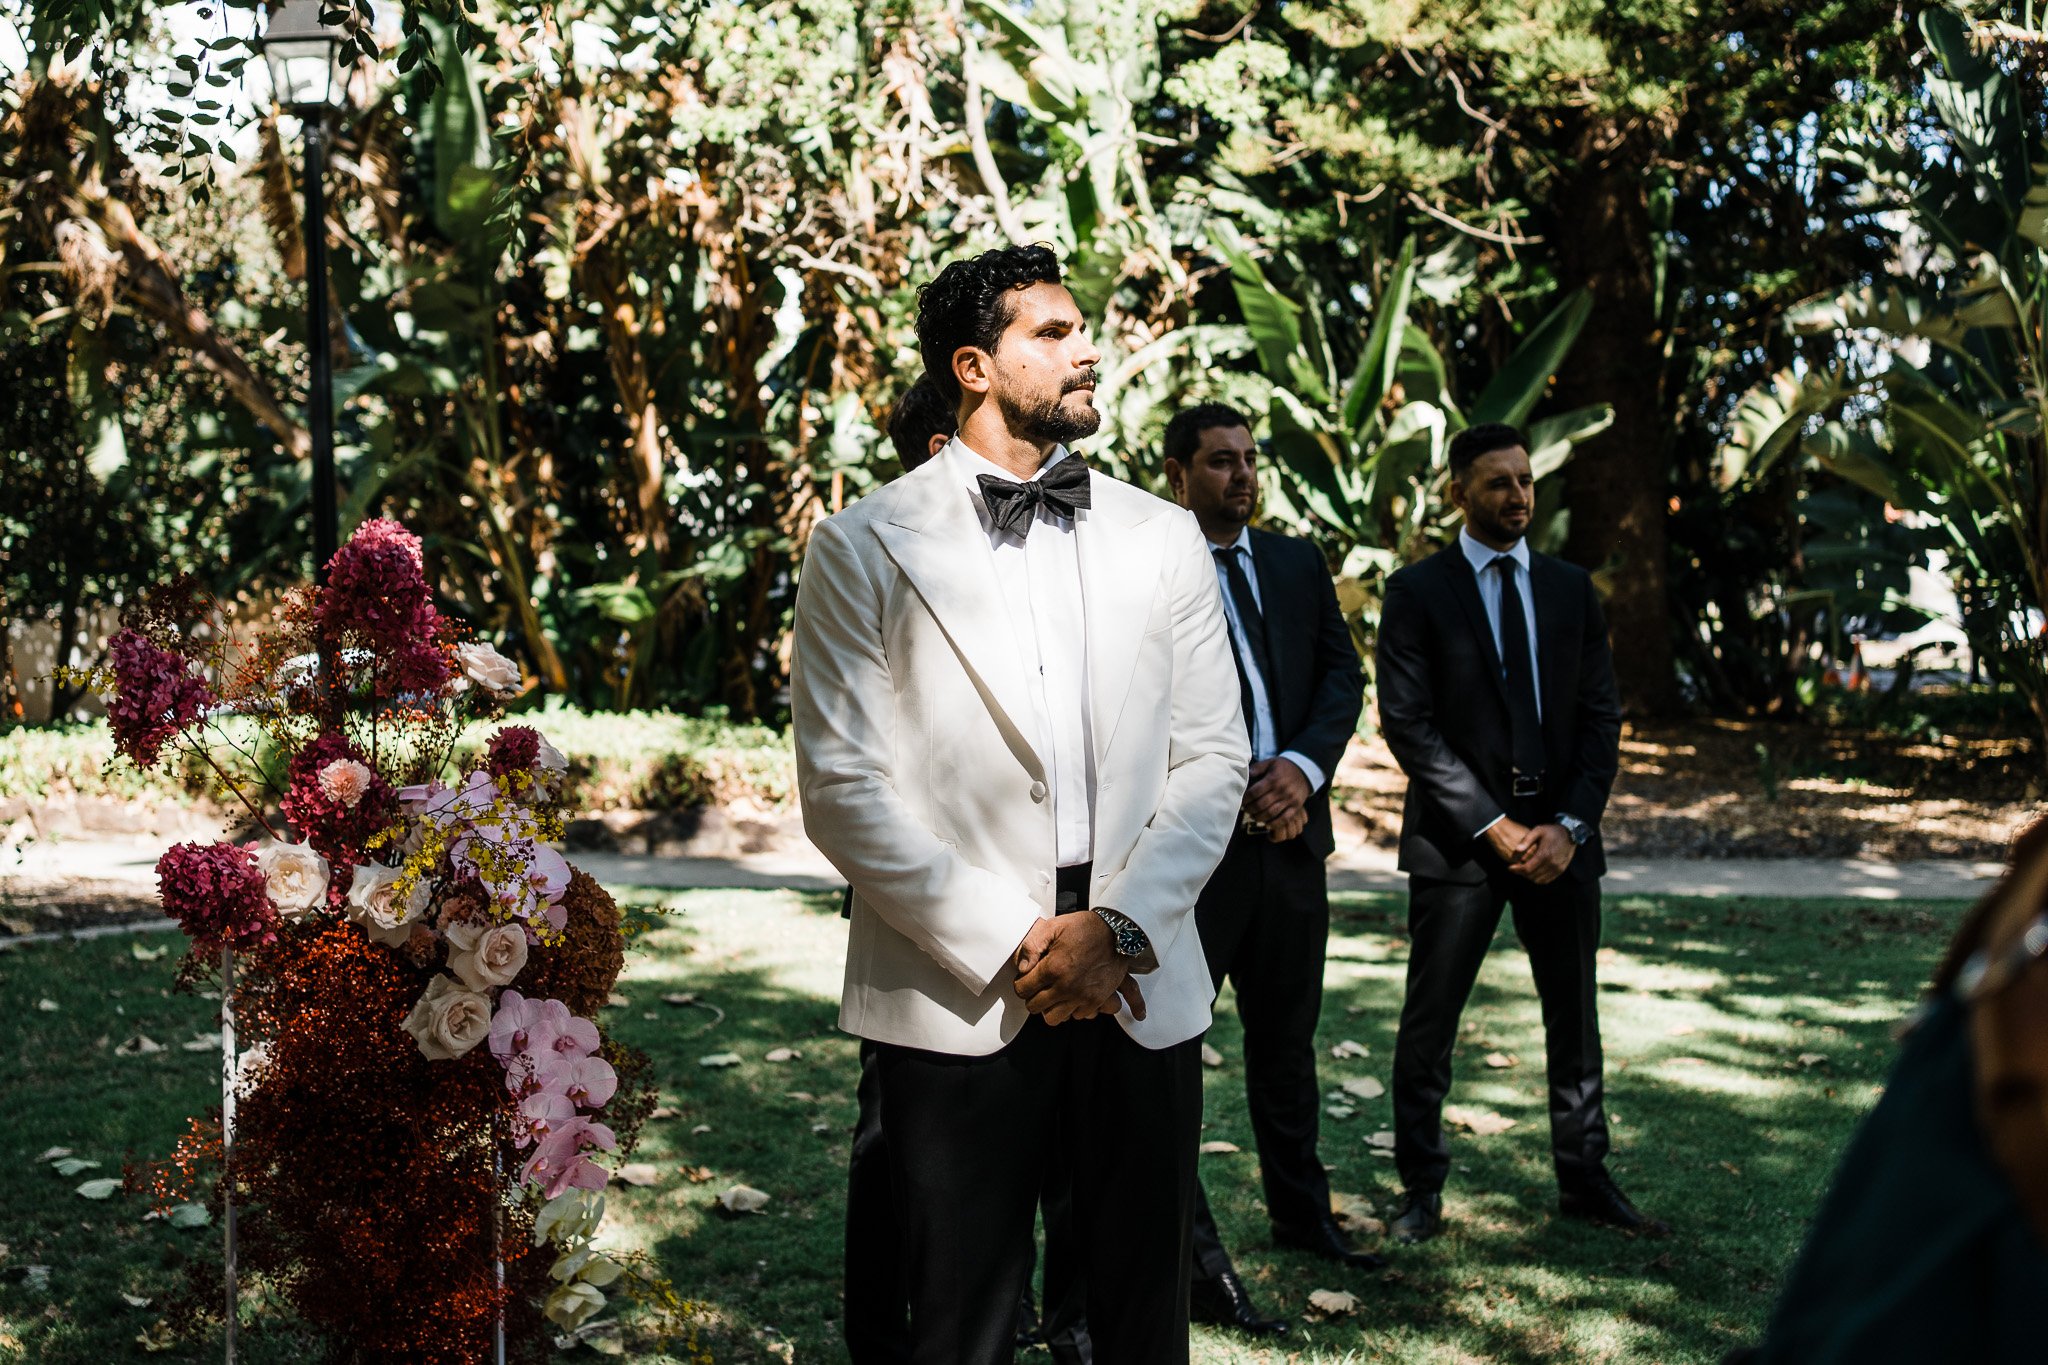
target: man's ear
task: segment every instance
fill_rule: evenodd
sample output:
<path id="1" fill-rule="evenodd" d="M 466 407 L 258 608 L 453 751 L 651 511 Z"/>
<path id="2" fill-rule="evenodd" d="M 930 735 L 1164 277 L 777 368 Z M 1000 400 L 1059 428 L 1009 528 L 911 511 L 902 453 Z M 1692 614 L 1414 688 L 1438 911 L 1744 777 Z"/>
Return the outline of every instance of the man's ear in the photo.
<path id="1" fill-rule="evenodd" d="M 1164 461 L 1164 469 L 1169 487 L 1175 501 L 1185 506 L 1185 471 L 1178 459 L 1170 457 Z"/>
<path id="2" fill-rule="evenodd" d="M 1448 486 L 1446 495 L 1451 505 L 1462 512 L 1466 506 L 1466 493 L 1462 480 L 1453 477 Z"/>
<path id="3" fill-rule="evenodd" d="M 989 355 L 976 347 L 961 347 L 953 354 L 952 363 L 955 377 L 962 391 L 983 394 L 988 392 L 992 384 L 992 368 Z"/>

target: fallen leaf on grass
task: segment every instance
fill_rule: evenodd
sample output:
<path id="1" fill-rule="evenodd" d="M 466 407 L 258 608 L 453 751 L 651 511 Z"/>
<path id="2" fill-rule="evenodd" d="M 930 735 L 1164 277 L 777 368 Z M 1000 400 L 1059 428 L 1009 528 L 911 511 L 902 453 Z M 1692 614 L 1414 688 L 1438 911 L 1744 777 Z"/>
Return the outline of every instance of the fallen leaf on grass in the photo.
<path id="1" fill-rule="evenodd" d="M 694 992 L 683 992 L 662 994 L 661 999 L 664 1004 L 677 1007 L 685 1007 L 699 1004 L 699 997 Z"/>
<path id="2" fill-rule="evenodd" d="M 104 1200 L 109 1198 L 120 1189 L 122 1182 L 120 1178 L 103 1178 L 85 1182 L 76 1188 L 76 1194 L 90 1200 Z"/>
<path id="3" fill-rule="evenodd" d="M 131 1037 L 115 1048 L 115 1055 L 125 1057 L 158 1053 L 165 1051 L 165 1047 L 144 1035 L 139 1034 Z"/>
<path id="4" fill-rule="evenodd" d="M 699 1059 L 699 1067 L 712 1068 L 725 1068 L 740 1065 L 743 1060 L 739 1054 L 731 1052 L 726 1052 L 707 1055 Z"/>
<path id="5" fill-rule="evenodd" d="M 35 1159 L 40 1162 L 50 1162 L 72 1155 L 73 1149 L 60 1146 L 54 1146 L 47 1149 Z"/>
<path id="6" fill-rule="evenodd" d="M 57 1002 L 52 999 L 46 997 L 38 999 L 37 1010 L 45 1012 L 56 1012 L 59 1008 Z"/>
<path id="7" fill-rule="evenodd" d="M 1493 1111 L 1472 1106 L 1448 1105 L 1443 1111 L 1445 1120 L 1455 1126 L 1481 1136 L 1488 1136 L 1505 1132 L 1515 1127 L 1517 1121 Z"/>
<path id="8" fill-rule="evenodd" d="M 607 1006 L 619 1008 L 629 1007 L 632 1003 L 630 997 L 618 992 L 614 991 L 609 993 L 606 1002 Z"/>
<path id="9" fill-rule="evenodd" d="M 1353 1040 L 1344 1040 L 1334 1045 L 1330 1050 L 1332 1057 L 1339 1060 L 1364 1058 L 1369 1056 L 1369 1048 Z"/>
<path id="10" fill-rule="evenodd" d="M 1223 1054 L 1205 1041 L 1201 1048 L 1201 1059 L 1204 1066 L 1211 1068 L 1221 1068 L 1225 1062 Z"/>
<path id="11" fill-rule="evenodd" d="M 167 1321 L 159 1320 L 135 1338 L 136 1342 L 141 1345 L 146 1352 L 158 1353 L 174 1349 L 179 1344 Z"/>
<path id="12" fill-rule="evenodd" d="M 1223 1140 L 1213 1140 L 1200 1144 L 1199 1153 L 1206 1155 L 1230 1154 L 1242 1151 L 1236 1144 Z"/>
<path id="13" fill-rule="evenodd" d="M 1390 1131 L 1380 1131 L 1369 1135 L 1365 1140 L 1370 1147 L 1383 1150 L 1391 1151 L 1395 1145 L 1395 1137 Z"/>
<path id="14" fill-rule="evenodd" d="M 208 1226 L 212 1221 L 212 1216 L 205 1204 L 193 1203 L 185 1203 L 173 1207 L 166 1216 L 169 1225 L 174 1229 L 189 1230 Z"/>
<path id="15" fill-rule="evenodd" d="M 51 1269 L 48 1265 L 38 1264 L 32 1264 L 23 1266 L 10 1268 L 8 1273 L 10 1278 L 18 1277 L 26 1289 L 34 1293 L 47 1292 L 50 1286 Z"/>
<path id="16" fill-rule="evenodd" d="M 678 1169 L 684 1178 L 691 1184 L 702 1184 L 709 1183 L 715 1176 L 713 1170 L 707 1166 L 701 1166 L 693 1167 L 685 1166 Z"/>
<path id="17" fill-rule="evenodd" d="M 615 1173 L 618 1179 L 627 1184 L 639 1187 L 647 1187 L 656 1184 L 658 1180 L 658 1169 L 653 1163 L 643 1162 L 635 1162 L 621 1165 Z"/>
<path id="18" fill-rule="evenodd" d="M 100 1163 L 93 1160 L 67 1156 L 52 1163 L 54 1169 L 60 1177 L 70 1178 L 80 1174 L 87 1170 L 99 1168 Z"/>
<path id="19" fill-rule="evenodd" d="M 131 955 L 136 961 L 149 962 L 158 960 L 165 956 L 168 950 L 167 946 L 159 946 L 153 949 L 145 947 L 140 941 L 131 944 Z"/>
<path id="20" fill-rule="evenodd" d="M 152 1301 L 146 1297 L 123 1292 L 120 1297 L 132 1307 L 140 1309 L 149 1307 Z"/>
<path id="21" fill-rule="evenodd" d="M 1483 1065 L 1491 1069 L 1509 1069 L 1519 1065 L 1519 1060 L 1516 1056 L 1496 1051 L 1488 1054 L 1483 1058 Z"/>
<path id="22" fill-rule="evenodd" d="M 800 1050 L 789 1047 L 778 1047 L 769 1051 L 765 1056 L 765 1060 L 771 1063 L 780 1063 L 800 1059 L 803 1055 Z"/>
<path id="23" fill-rule="evenodd" d="M 1798 1056 L 1797 1061 L 1802 1068 L 1811 1068 L 1826 1063 L 1829 1059 L 1825 1054 L 1811 1053 L 1803 1053 Z"/>
<path id="24" fill-rule="evenodd" d="M 220 1050 L 222 1046 L 221 1035 L 214 1033 L 201 1033 L 181 1044 L 181 1049 L 190 1052 L 204 1052 Z"/>
<path id="25" fill-rule="evenodd" d="M 730 1187 L 717 1197 L 717 1204 L 729 1214 L 742 1214 L 760 1212 L 771 1201 L 771 1196 L 763 1191 L 741 1184 Z"/>
<path id="26" fill-rule="evenodd" d="M 1724 1160 L 1717 1163 L 1720 1167 L 1732 1175 L 1740 1177 L 1742 1173 L 1740 1168 L 1732 1163 Z"/>
<path id="27" fill-rule="evenodd" d="M 1331 1318 L 1347 1316 L 1356 1311 L 1360 1302 L 1357 1297 L 1347 1292 L 1318 1289 L 1311 1292 L 1308 1299 L 1311 1312 L 1322 1317 Z"/>
<path id="28" fill-rule="evenodd" d="M 1363 1077 L 1344 1081 L 1340 1087 L 1344 1093 L 1363 1100 L 1370 1100 L 1382 1097 L 1385 1093 L 1385 1085 L 1374 1077 Z"/>
<path id="29" fill-rule="evenodd" d="M 1324 1112 L 1328 1117 L 1338 1120 L 1348 1119 L 1358 1112 L 1355 1107 L 1347 1104 L 1338 1103 L 1327 1105 Z"/>
<path id="30" fill-rule="evenodd" d="M 666 1106 L 657 1106 L 649 1115 L 649 1120 L 664 1120 L 676 1118 L 681 1114 L 679 1110 Z"/>
<path id="31" fill-rule="evenodd" d="M 698 1124 L 691 1129 L 691 1135 L 700 1135 L 712 1133 L 713 1129 L 710 1124 Z"/>

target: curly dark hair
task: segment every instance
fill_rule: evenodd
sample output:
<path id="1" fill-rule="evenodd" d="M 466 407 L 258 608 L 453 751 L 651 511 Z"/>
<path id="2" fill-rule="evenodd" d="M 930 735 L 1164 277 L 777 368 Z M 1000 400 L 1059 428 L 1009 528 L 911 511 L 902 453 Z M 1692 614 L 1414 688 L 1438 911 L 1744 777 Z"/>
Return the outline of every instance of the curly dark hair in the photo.
<path id="1" fill-rule="evenodd" d="M 930 442 L 934 435 L 953 435 L 957 429 L 957 410 L 943 396 L 931 375 L 927 373 L 920 376 L 898 401 L 889 417 L 888 434 L 905 472 L 914 470 L 931 459 Z"/>
<path id="2" fill-rule="evenodd" d="M 962 396 L 951 362 L 959 349 L 969 347 L 992 353 L 1014 314 L 1012 293 L 1037 283 L 1061 284 L 1064 275 L 1051 247 L 1036 244 L 996 248 L 971 258 L 952 262 L 920 290 L 916 324 L 920 352 L 927 372 L 942 397 L 957 407 Z"/>
<path id="3" fill-rule="evenodd" d="M 1448 453 L 1449 468 L 1453 478 L 1462 480 L 1477 459 L 1492 452 L 1518 446 L 1527 449 L 1527 439 L 1520 429 L 1507 423 L 1492 422 L 1474 425 L 1456 434 L 1451 440 Z"/>
<path id="4" fill-rule="evenodd" d="M 1163 458 L 1187 465 L 1199 446 L 1201 434 L 1210 429 L 1242 427 L 1250 431 L 1252 423 L 1245 415 L 1230 405 L 1218 402 L 1201 402 L 1182 409 L 1168 421 L 1163 438 Z"/>

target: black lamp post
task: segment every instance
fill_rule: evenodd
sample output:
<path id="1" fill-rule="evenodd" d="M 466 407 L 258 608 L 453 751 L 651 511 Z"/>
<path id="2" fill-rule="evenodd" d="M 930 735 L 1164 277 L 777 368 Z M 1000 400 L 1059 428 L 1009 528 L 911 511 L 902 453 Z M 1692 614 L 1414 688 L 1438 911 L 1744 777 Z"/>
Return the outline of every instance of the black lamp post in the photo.
<path id="1" fill-rule="evenodd" d="M 274 7 L 261 44 L 277 102 L 301 121 L 305 138 L 303 223 L 310 375 L 307 412 L 312 449 L 311 493 L 316 578 L 323 582 L 338 541 L 336 482 L 333 450 L 331 356 L 328 315 L 324 183 L 329 117 L 345 103 L 349 62 L 343 57 L 350 37 L 345 29 L 322 22 L 323 0 L 285 0 Z"/>

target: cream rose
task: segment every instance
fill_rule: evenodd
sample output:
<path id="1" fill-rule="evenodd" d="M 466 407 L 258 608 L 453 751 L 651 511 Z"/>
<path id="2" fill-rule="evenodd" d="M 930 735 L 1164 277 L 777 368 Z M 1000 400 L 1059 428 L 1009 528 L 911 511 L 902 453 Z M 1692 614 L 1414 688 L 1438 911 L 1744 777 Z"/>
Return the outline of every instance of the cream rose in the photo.
<path id="1" fill-rule="evenodd" d="M 257 865 L 265 880 L 266 892 L 270 901 L 287 920 L 304 920 L 324 900 L 329 881 L 329 863 L 307 844 L 290 844 L 267 839 L 256 851 Z"/>
<path id="2" fill-rule="evenodd" d="M 519 666 L 486 643 L 470 642 L 455 646 L 455 656 L 461 675 L 455 681 L 455 690 L 459 692 L 471 682 L 494 694 L 505 695 L 518 691 L 522 681 Z"/>
<path id="3" fill-rule="evenodd" d="M 464 988 L 450 976 L 437 974 L 401 1025 L 416 1038 L 420 1052 L 430 1060 L 450 1060 L 464 1055 L 489 1036 L 491 1005 L 487 996 Z"/>
<path id="4" fill-rule="evenodd" d="M 450 925 L 445 932 L 448 948 L 448 966 L 471 990 L 480 991 L 509 985 L 528 961 L 528 946 L 524 929 L 510 924 L 488 925 L 471 922 L 459 922 Z"/>
<path id="5" fill-rule="evenodd" d="M 358 868 L 348 896 L 350 919 L 360 925 L 372 940 L 394 948 L 403 947 L 412 936 L 411 926 L 421 918 L 431 898 L 431 892 L 424 880 L 416 881 L 410 894 L 402 902 L 398 895 L 399 870 L 373 864 Z"/>
<path id="6" fill-rule="evenodd" d="M 350 759 L 337 759 L 324 766 L 318 774 L 318 784 L 324 794 L 346 808 L 353 809 L 369 790 L 373 775 L 369 767 L 358 761 Z"/>
<path id="7" fill-rule="evenodd" d="M 605 1306 L 606 1298 L 602 1291 L 586 1282 L 580 1281 L 562 1285 L 550 1294 L 544 1304 L 544 1314 L 551 1321 L 568 1331 L 573 1331 Z"/>

